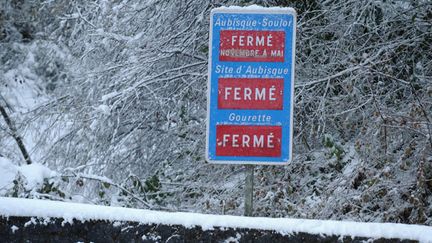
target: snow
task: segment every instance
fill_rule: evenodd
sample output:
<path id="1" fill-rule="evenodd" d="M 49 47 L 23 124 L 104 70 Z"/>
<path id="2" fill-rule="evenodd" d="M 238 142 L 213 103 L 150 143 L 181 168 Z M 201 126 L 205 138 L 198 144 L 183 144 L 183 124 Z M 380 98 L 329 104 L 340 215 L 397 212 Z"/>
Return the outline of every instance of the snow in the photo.
<path id="1" fill-rule="evenodd" d="M 31 190 L 43 184 L 45 178 L 51 178 L 57 176 L 56 172 L 50 170 L 50 169 L 43 165 L 35 163 L 28 165 L 23 165 L 19 167 L 18 166 L 18 171 L 26 178 L 26 182 L 25 186 L 27 190 Z"/>
<path id="2" fill-rule="evenodd" d="M 5 87 L 2 87 L 3 91 L 1 94 L 7 102 L 8 106 L 13 107 L 15 110 L 23 113 L 36 107 L 40 103 L 45 101 L 43 98 L 37 99 L 38 96 L 40 96 L 38 90 L 37 85 L 31 80 L 35 78 L 33 73 L 26 67 L 22 67 L 22 64 L 19 69 L 12 69 L 4 73 L 3 77 L 5 81 Z"/>
<path id="3" fill-rule="evenodd" d="M 38 62 L 36 62 L 34 52 L 37 48 L 37 44 L 27 45 L 23 45 L 15 43 L 13 48 L 27 53 L 23 61 L 14 68 L 11 68 L 3 73 L 0 68 L 0 80 L 6 84 L 2 87 L 0 96 L 3 96 L 9 107 L 13 107 L 14 111 L 24 113 L 35 108 L 41 104 L 48 101 L 47 97 L 43 96 L 42 90 L 39 84 L 43 82 L 37 74 L 35 70 L 38 66 Z"/>
<path id="4" fill-rule="evenodd" d="M 16 172 L 17 174 L 17 169 L 15 165 L 13 165 L 11 161 L 3 157 L 0 157 L 0 175 L 1 173 L 0 180 L 0 195 L 2 195 L 13 187 L 13 183 L 12 183 L 15 178 Z"/>
<path id="5" fill-rule="evenodd" d="M 269 10 L 282 10 L 295 12 L 296 11 L 292 8 L 288 7 L 265 7 L 257 5 L 253 4 L 255 5 L 245 6 L 224 6 L 213 9 L 212 10 L 212 11 L 221 10 L 248 10 L 252 11 Z"/>
<path id="6" fill-rule="evenodd" d="M 120 94 L 117 92 L 112 92 L 108 94 L 102 96 L 101 101 L 102 102 L 103 102 L 116 96 Z"/>
<path id="7" fill-rule="evenodd" d="M 200 226 L 205 230 L 210 230 L 216 227 L 245 228 L 253 229 L 272 230 L 285 234 L 289 234 L 299 232 L 314 234 L 336 235 L 356 237 L 389 238 L 394 238 L 410 240 L 416 240 L 422 242 L 432 242 L 432 227 L 419 225 L 411 225 L 391 223 L 369 223 L 346 221 L 320 220 L 281 218 L 248 217 L 221 215 L 210 215 L 193 213 L 175 212 L 165 212 L 137 209 L 103 206 L 32 199 L 24 199 L 0 197 L 0 215 L 7 217 L 12 216 L 24 216 L 46 217 L 63 218 L 66 222 L 70 222 L 74 219 L 82 221 L 89 220 L 132 221 L 147 224 L 155 224 L 182 225 L 186 227 Z"/>
<path id="8" fill-rule="evenodd" d="M 16 231 L 20 228 L 14 225 L 11 227 L 12 233 L 16 233 L 14 232 Z"/>
<path id="9" fill-rule="evenodd" d="M 15 165 L 9 160 L 4 157 L 0 157 L 0 195 L 3 195 L 14 186 L 13 180 L 17 177 L 18 173 L 22 175 L 25 179 L 25 189 L 30 191 L 41 186 L 46 178 L 50 178 L 54 177 L 58 174 L 45 166 L 41 164 L 35 163 L 29 165 L 25 164 L 20 166 Z"/>
<path id="10" fill-rule="evenodd" d="M 223 242 L 228 243 L 235 243 L 233 242 L 238 243 L 240 242 L 239 240 L 241 239 L 241 235 L 238 233 L 237 232 L 235 239 L 234 237 L 230 237 Z"/>
<path id="11" fill-rule="evenodd" d="M 101 113 L 105 115 L 109 115 L 110 114 L 110 110 L 111 110 L 109 106 L 102 104 L 95 108 L 96 111 Z"/>

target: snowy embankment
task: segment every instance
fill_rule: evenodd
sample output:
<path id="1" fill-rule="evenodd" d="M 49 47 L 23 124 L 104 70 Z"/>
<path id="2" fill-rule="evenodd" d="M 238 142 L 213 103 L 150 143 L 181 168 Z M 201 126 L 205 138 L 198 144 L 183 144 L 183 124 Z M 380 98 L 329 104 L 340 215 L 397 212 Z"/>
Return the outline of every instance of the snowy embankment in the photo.
<path id="1" fill-rule="evenodd" d="M 272 230 L 285 234 L 289 234 L 301 232 L 312 234 L 335 235 L 357 237 L 390 238 L 412 240 L 417 240 L 421 242 L 432 242 L 432 227 L 417 225 L 412 225 L 389 223 L 367 223 L 343 221 L 319 220 L 280 218 L 249 217 L 218 215 L 210 215 L 193 213 L 171 212 L 164 212 L 136 209 L 116 207 L 100 206 L 84 204 L 62 202 L 42 200 L 11 198 L 0 197 L 0 215 L 7 217 L 17 216 L 24 217 L 30 216 L 39 217 L 62 218 L 66 221 L 71 222 L 75 219 L 80 221 L 95 220 L 122 221 L 128 221 L 151 224 L 182 225 L 186 227 L 200 226 L 204 230 L 210 230 L 216 227 L 238 228 Z"/>

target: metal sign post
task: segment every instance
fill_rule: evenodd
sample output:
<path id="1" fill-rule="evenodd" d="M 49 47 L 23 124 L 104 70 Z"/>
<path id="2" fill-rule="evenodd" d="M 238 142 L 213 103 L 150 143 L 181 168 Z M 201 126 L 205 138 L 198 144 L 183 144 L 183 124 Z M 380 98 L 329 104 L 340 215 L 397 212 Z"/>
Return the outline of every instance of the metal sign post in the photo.
<path id="1" fill-rule="evenodd" d="M 208 82 L 206 156 L 207 161 L 211 163 L 228 164 L 256 164 L 279 165 L 288 164 L 292 158 L 293 112 L 294 92 L 294 68 L 296 20 L 296 11 L 291 8 L 264 8 L 256 6 L 248 7 L 225 7 L 212 10 L 210 21 L 209 61 L 209 77 Z M 253 171 L 253 167 L 247 167 Z"/>
<path id="2" fill-rule="evenodd" d="M 255 165 L 246 165 L 246 169 L 245 188 L 245 200 L 244 216 L 253 216 L 253 187 L 254 169 Z"/>

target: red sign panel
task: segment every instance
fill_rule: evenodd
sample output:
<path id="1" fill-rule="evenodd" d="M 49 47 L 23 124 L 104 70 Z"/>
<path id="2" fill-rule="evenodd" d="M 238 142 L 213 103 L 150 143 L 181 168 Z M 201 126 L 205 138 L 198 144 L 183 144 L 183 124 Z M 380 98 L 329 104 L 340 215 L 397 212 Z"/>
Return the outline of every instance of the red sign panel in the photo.
<path id="1" fill-rule="evenodd" d="M 267 31 L 245 30 L 220 30 L 220 42 L 219 59 L 220 61 L 265 62 L 284 62 L 285 37 L 285 31 Z"/>
<path id="2" fill-rule="evenodd" d="M 283 79 L 255 78 L 218 78 L 218 109 L 256 109 L 279 110 L 283 110 Z"/>
<path id="3" fill-rule="evenodd" d="M 246 156 L 269 157 L 281 157 L 281 142 L 282 126 L 265 126 L 233 125 L 216 125 L 216 156 Z"/>

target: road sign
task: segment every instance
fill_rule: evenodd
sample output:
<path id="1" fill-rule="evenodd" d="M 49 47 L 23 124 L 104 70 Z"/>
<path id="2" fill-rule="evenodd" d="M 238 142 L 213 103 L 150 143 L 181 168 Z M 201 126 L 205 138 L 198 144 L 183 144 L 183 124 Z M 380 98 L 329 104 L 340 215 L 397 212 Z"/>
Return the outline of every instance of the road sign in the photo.
<path id="1" fill-rule="evenodd" d="M 210 21 L 209 60 L 209 76 L 207 96 L 207 120 L 206 159 L 211 163 L 234 164 L 288 164 L 292 157 L 293 112 L 295 39 L 296 25 L 296 11 L 291 8 L 264 8 L 256 6 L 244 7 L 225 7 L 212 10 Z"/>

